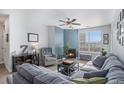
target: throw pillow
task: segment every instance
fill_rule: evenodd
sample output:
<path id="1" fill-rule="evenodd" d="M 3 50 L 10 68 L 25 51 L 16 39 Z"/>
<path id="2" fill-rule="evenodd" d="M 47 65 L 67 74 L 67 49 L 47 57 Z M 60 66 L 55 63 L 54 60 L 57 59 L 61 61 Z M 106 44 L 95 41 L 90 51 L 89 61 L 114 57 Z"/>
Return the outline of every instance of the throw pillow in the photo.
<path id="1" fill-rule="evenodd" d="M 108 72 L 108 70 L 99 70 L 101 71 L 90 72 L 84 73 L 84 76 L 82 77 L 86 78 L 99 77 L 105 77 Z"/>
<path id="2" fill-rule="evenodd" d="M 107 78 L 103 77 L 94 77 L 89 79 L 79 78 L 74 79 L 70 80 L 78 84 L 103 84 L 107 82 Z"/>
<path id="3" fill-rule="evenodd" d="M 93 61 L 93 65 L 98 68 L 101 68 L 104 63 L 106 59 L 106 57 L 104 56 L 97 56 Z"/>

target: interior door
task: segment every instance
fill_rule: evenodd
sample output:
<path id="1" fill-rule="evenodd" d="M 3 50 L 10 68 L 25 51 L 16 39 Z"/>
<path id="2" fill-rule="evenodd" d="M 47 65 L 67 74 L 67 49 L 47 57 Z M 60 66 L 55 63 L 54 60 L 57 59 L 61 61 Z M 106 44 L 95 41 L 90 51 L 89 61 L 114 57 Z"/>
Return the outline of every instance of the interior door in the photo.
<path id="1" fill-rule="evenodd" d="M 1 23 L 0 26 L 0 63 L 3 63 L 3 31 Z"/>

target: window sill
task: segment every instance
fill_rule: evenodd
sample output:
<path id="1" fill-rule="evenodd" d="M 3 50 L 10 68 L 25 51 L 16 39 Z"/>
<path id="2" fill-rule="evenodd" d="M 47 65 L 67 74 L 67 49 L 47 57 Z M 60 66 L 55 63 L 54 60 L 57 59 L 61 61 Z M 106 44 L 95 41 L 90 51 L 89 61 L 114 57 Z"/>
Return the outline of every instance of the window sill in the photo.
<path id="1" fill-rule="evenodd" d="M 79 51 L 79 53 L 83 53 L 94 54 L 100 54 L 100 52 L 96 52 L 90 51 Z"/>

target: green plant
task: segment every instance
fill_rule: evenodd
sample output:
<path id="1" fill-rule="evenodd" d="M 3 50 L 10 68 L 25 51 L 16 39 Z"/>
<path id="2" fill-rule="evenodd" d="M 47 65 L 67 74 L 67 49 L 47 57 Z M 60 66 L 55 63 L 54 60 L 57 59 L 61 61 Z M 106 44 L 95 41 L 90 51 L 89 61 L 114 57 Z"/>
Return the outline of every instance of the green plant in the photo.
<path id="1" fill-rule="evenodd" d="M 102 56 L 105 56 L 107 53 L 108 52 L 104 50 L 106 49 L 102 48 L 101 52 Z"/>
<path id="2" fill-rule="evenodd" d="M 66 44 L 64 47 L 64 57 L 67 57 L 68 50 L 69 48 L 69 44 Z"/>

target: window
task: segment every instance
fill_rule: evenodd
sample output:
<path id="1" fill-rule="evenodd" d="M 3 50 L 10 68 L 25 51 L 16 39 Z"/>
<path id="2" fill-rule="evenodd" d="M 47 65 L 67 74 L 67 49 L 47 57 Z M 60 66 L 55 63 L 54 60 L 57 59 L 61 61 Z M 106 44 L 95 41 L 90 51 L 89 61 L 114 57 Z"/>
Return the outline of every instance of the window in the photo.
<path id="1" fill-rule="evenodd" d="M 79 41 L 80 51 L 86 51 L 99 52 L 101 49 L 101 42 L 102 36 L 101 38 L 102 34 L 101 31 L 88 31 L 86 32 L 80 32 L 79 35 Z"/>

